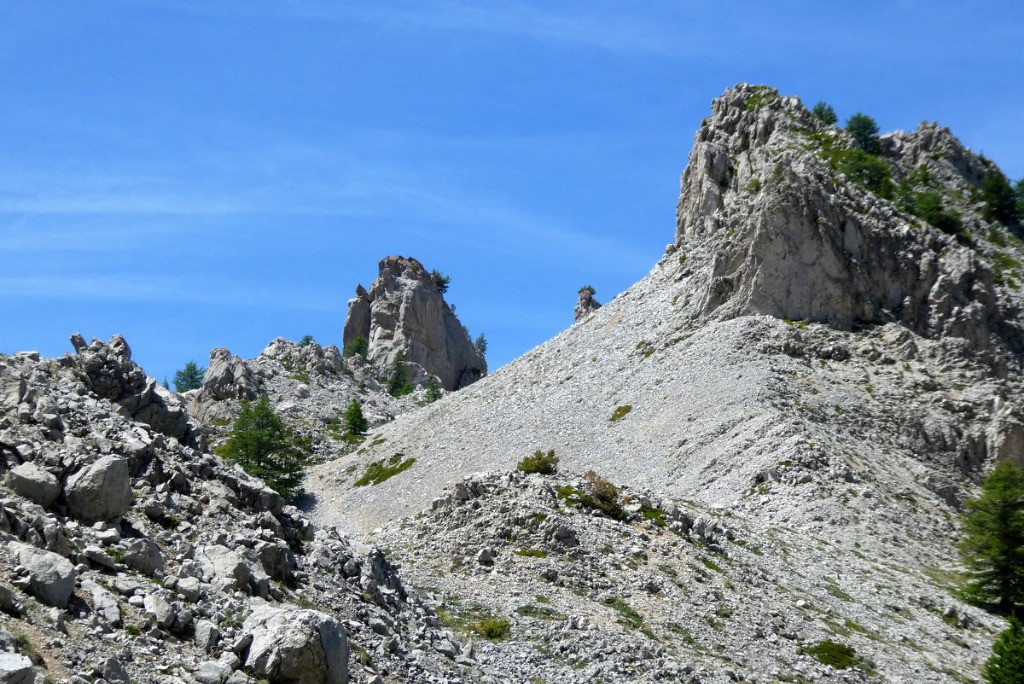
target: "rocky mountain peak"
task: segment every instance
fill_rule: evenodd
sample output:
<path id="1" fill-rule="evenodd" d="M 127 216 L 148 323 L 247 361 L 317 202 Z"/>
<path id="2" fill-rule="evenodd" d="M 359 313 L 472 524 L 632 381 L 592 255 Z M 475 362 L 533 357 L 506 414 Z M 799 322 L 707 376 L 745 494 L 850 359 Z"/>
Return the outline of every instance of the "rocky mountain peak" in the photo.
<path id="1" fill-rule="evenodd" d="M 985 164 L 957 141 L 947 129 L 927 123 L 911 134 L 897 133 L 880 138 L 878 156 L 864 154 L 847 131 L 818 120 L 796 97 L 783 97 L 773 88 L 743 84 L 729 90 L 712 103 L 712 115 L 701 124 L 682 179 L 676 232 L 680 277 L 693 277 L 699 285 L 692 303 L 693 316 L 724 318 L 761 313 L 783 319 L 822 322 L 843 330 L 894 322 L 932 338 L 955 337 L 987 355 L 995 345 L 1016 355 L 1024 348 L 1024 337 L 1012 321 L 1019 297 L 1013 288 L 1001 287 L 1000 263 L 1019 263 L 1004 255 L 1009 236 L 1006 227 L 983 221 L 975 188 L 985 173 Z M 915 203 L 925 196 L 933 202 L 930 212 L 919 211 Z"/>
<path id="2" fill-rule="evenodd" d="M 436 376 L 446 390 L 455 390 L 475 382 L 487 373 L 486 359 L 476 348 L 450 306 L 445 301 L 442 292 L 429 271 L 417 260 L 411 257 L 389 256 L 379 262 L 379 274 L 368 291 L 358 285 L 355 298 L 350 300 L 343 338 L 345 345 L 360 336 L 368 341 L 368 360 L 379 368 L 388 368 L 400 352 L 412 370 L 413 380 L 419 384 L 425 384 L 430 376 Z"/>

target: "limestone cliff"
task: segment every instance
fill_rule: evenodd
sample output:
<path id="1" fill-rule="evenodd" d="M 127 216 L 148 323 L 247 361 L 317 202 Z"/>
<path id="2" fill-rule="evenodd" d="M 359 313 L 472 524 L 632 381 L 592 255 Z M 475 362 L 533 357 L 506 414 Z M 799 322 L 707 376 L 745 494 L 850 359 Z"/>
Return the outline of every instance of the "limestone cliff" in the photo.
<path id="1" fill-rule="evenodd" d="M 359 286 L 354 299 L 350 300 L 344 331 L 345 345 L 359 337 L 365 338 L 369 344 L 368 360 L 380 369 L 389 367 L 399 352 L 403 353 L 418 382 L 425 383 L 430 375 L 437 376 L 445 390 L 455 390 L 475 382 L 488 373 L 485 357 L 475 347 L 430 274 L 417 259 L 390 255 L 379 262 L 379 274 L 368 291 Z"/>
<path id="2" fill-rule="evenodd" d="M 997 297 L 997 285 L 1008 282 L 999 265 L 1008 262 L 999 247 L 1010 235 L 982 220 L 977 190 L 985 174 L 985 163 L 962 146 L 946 129 L 927 123 L 911 134 L 897 133 L 881 138 L 881 156 L 889 176 L 871 187 L 857 181 L 846 164 L 855 145 L 847 132 L 816 119 L 795 97 L 784 97 L 764 86 L 739 85 L 713 101 L 712 115 L 700 125 L 683 179 L 677 213 L 676 245 L 690 261 L 686 264 L 696 271 L 709 266 L 693 305 L 698 314 L 724 319 L 747 314 L 767 314 L 782 319 L 824 322 L 843 330 L 893 321 L 929 338 L 956 337 L 980 354 L 991 355 L 993 344 L 1016 354 L 1024 349 L 1016 296 L 1005 290 Z M 925 192 L 941 200 L 942 231 L 913 214 L 908 208 Z"/>

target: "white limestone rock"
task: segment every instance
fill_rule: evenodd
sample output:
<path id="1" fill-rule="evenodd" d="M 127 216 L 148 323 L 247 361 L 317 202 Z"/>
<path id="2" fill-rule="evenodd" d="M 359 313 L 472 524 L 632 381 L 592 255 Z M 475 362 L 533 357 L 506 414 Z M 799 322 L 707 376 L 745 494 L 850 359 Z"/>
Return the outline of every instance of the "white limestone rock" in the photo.
<path id="1" fill-rule="evenodd" d="M 128 510 L 132 502 L 132 495 L 128 460 L 114 455 L 105 455 L 68 478 L 65 487 L 69 510 L 74 517 L 87 522 L 105 521 L 120 517 Z"/>
<path id="2" fill-rule="evenodd" d="M 265 677 L 274 683 L 347 684 L 349 678 L 348 667 L 348 641 L 344 630 L 334 618 L 315 610 L 298 610 L 279 606 L 263 605 L 257 607 L 244 622 L 243 630 L 253 636 L 244 664 L 258 676 Z"/>
<path id="3" fill-rule="evenodd" d="M 7 544 L 8 552 L 15 558 L 22 569 L 26 580 L 26 590 L 45 604 L 59 608 L 65 608 L 76 585 L 77 571 L 70 561 L 60 555 L 22 543 L 12 541 Z"/>
<path id="4" fill-rule="evenodd" d="M 380 261 L 379 274 L 368 291 L 359 286 L 356 297 L 349 302 L 349 310 L 344 329 L 345 344 L 359 337 L 366 339 L 369 346 L 368 359 L 380 369 L 388 369 L 398 353 L 402 353 L 418 381 L 425 383 L 431 375 L 436 376 L 447 391 L 455 390 L 473 383 L 487 374 L 487 364 L 483 355 L 477 350 L 425 267 L 417 259 L 391 255 Z"/>
<path id="5" fill-rule="evenodd" d="M 60 495 L 60 487 L 57 478 L 51 473 L 33 463 L 26 462 L 13 467 L 6 475 L 5 485 L 18 494 L 45 508 L 49 507 Z"/>

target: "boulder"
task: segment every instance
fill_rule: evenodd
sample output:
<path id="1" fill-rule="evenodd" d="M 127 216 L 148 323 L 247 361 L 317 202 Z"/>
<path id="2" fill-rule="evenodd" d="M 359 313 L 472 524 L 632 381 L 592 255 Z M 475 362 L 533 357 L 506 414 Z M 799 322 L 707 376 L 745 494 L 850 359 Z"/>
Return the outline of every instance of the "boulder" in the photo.
<path id="1" fill-rule="evenodd" d="M 346 684 L 348 680 L 348 647 L 346 634 L 335 618 L 315 610 L 301 610 L 277 606 L 263 605 L 257 607 L 244 622 L 243 630 L 253 636 L 244 664 L 258 677 L 263 677 L 275 684 Z"/>
<path id="2" fill-rule="evenodd" d="M 35 680 L 35 670 L 32 662 L 27 656 L 9 652 L 0 652 L 0 684 L 33 684 Z"/>
<path id="3" fill-rule="evenodd" d="M 404 354 L 411 376 L 425 381 L 432 375 L 437 377 L 446 390 L 454 390 L 472 383 L 487 374 L 486 359 L 476 348 L 440 291 L 429 271 L 416 259 L 390 255 L 379 262 L 379 274 L 368 292 L 359 285 L 356 297 L 349 302 L 349 310 L 344 331 L 345 345 L 360 336 L 368 341 L 368 360 L 382 370 L 389 369 L 399 353 Z"/>
<path id="4" fill-rule="evenodd" d="M 257 378 L 250 367 L 240 357 L 232 355 L 226 348 L 216 348 L 210 351 L 209 364 L 206 371 L 200 395 L 204 401 L 232 399 L 248 400 L 257 398 L 259 392 L 259 386 Z"/>
<path id="5" fill-rule="evenodd" d="M 151 540 L 143 538 L 134 538 L 124 542 L 125 552 L 122 560 L 124 564 L 147 576 L 162 575 L 164 567 L 164 561 L 159 546 Z"/>
<path id="6" fill-rule="evenodd" d="M 49 507 L 60 495 L 60 486 L 56 477 L 44 469 L 32 463 L 26 462 L 13 467 L 6 475 L 6 485 L 14 492 L 45 508 Z"/>
<path id="7" fill-rule="evenodd" d="M 144 598 L 143 606 L 146 612 L 152 616 L 157 626 L 164 628 L 170 627 L 175 622 L 176 613 L 173 606 L 162 597 L 157 594 L 147 594 Z"/>
<path id="8" fill-rule="evenodd" d="M 117 599 L 113 594 L 98 584 L 90 580 L 83 580 L 81 584 L 83 590 L 89 593 L 91 597 L 94 612 L 107 623 L 112 626 L 116 627 L 121 624 L 122 618 Z"/>
<path id="9" fill-rule="evenodd" d="M 18 542 L 8 542 L 8 549 L 11 555 L 15 557 L 25 576 L 26 590 L 45 604 L 65 609 L 76 584 L 77 572 L 71 562 L 57 554 Z"/>
<path id="10" fill-rule="evenodd" d="M 103 521 L 120 517 L 130 508 L 132 500 L 129 466 L 127 460 L 118 456 L 106 455 L 69 477 L 65 487 L 68 506 L 73 517 L 89 522 Z"/>
<path id="11" fill-rule="evenodd" d="M 221 545 L 211 545 L 199 549 L 196 553 L 196 559 L 206 580 L 226 579 L 231 581 L 234 588 L 238 589 L 246 586 L 251 576 L 251 571 L 240 553 Z"/>

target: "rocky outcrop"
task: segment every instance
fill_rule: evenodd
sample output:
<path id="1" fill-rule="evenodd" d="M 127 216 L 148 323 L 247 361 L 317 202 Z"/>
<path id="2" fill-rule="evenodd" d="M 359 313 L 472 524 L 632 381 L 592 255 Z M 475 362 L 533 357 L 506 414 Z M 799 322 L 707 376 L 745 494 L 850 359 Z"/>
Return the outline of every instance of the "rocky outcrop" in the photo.
<path id="1" fill-rule="evenodd" d="M 721 318 L 763 313 L 782 319 L 824 322 L 842 330 L 894 321 L 925 337 L 958 337 L 983 354 L 995 343 L 1017 351 L 1024 350 L 1024 337 L 996 296 L 993 270 L 979 243 L 983 227 L 963 205 L 964 232 L 954 236 L 939 231 L 880 196 L 893 191 L 873 192 L 845 177 L 835 162 L 853 145 L 846 132 L 816 120 L 799 100 L 763 86 L 738 85 L 713 101 L 712 114 L 699 129 L 681 185 L 675 237 L 687 267 L 704 280 L 694 313 Z M 979 181 L 981 164 L 944 129 L 924 124 L 915 134 L 887 136 L 883 149 L 896 180 L 918 168 L 932 186 L 944 178 L 943 192 L 951 203 Z"/>
<path id="2" fill-rule="evenodd" d="M 354 299 L 350 300 L 344 331 L 345 344 L 359 337 L 367 339 L 369 348 L 368 358 L 377 368 L 387 369 L 399 353 L 404 354 L 418 384 L 425 384 L 431 375 L 436 376 L 446 390 L 454 390 L 472 383 L 487 374 L 486 358 L 475 347 L 428 271 L 416 259 L 390 255 L 379 262 L 379 274 L 368 292 L 359 285 Z"/>
<path id="3" fill-rule="evenodd" d="M 600 308 L 601 304 L 594 298 L 595 290 L 589 286 L 585 286 L 579 290 L 578 296 L 578 300 L 574 308 L 574 316 L 577 321 Z"/>
<path id="4" fill-rule="evenodd" d="M 70 360 L 81 370 L 80 378 L 89 390 L 99 397 L 119 404 L 128 415 L 162 433 L 191 446 L 197 446 L 196 435 L 184 408 L 172 394 L 156 384 L 156 379 L 147 377 L 144 371 L 132 361 L 130 347 L 122 335 L 114 335 L 107 344 L 95 339 L 88 345 L 78 332 L 69 338 L 76 353 Z"/>
<path id="5" fill-rule="evenodd" d="M 208 400 L 222 400 L 229 399 L 248 400 L 255 399 L 259 393 L 258 382 L 253 372 L 241 358 L 231 354 L 226 348 L 216 348 L 210 351 L 209 364 L 205 373 L 200 396 Z"/>
<path id="6" fill-rule="evenodd" d="M 314 528 L 309 519 L 261 481 L 212 454 L 165 435 L 130 415 L 122 401 L 136 392 L 130 365 L 117 362 L 90 366 L 94 376 L 85 376 L 79 358 L 45 359 L 31 353 L 0 356 L 0 654 L 0 675 L 85 682 L 251 682 L 256 676 L 274 682 L 341 682 L 351 666 L 359 669 L 361 681 L 375 681 L 379 670 L 398 681 L 467 681 L 447 659 L 455 637 L 439 623 L 430 605 L 405 589 L 394 567 L 376 550 L 354 544 L 335 530 Z M 287 417 L 316 419 L 324 429 L 373 378 L 343 368 L 338 350 L 277 341 L 256 361 L 241 362 L 276 399 L 276 405 Z M 5 637 L 4 626 L 22 633 L 42 658 L 30 669 Z M 385 394 L 380 404 L 367 399 L 367 412 L 399 411 L 400 400 Z M 95 361 L 127 356 L 97 343 Z M 257 608 L 278 617 L 251 621 L 252 632 L 242 626 Z M 362 663 L 345 648 L 348 641 L 373 658 Z M 318 611 L 294 611 L 294 603 L 317 606 Z M 324 438 L 319 446 L 327 450 L 343 441 Z M 88 390 L 82 376 L 105 395 Z M 417 398 L 403 397 L 411 408 Z"/>

